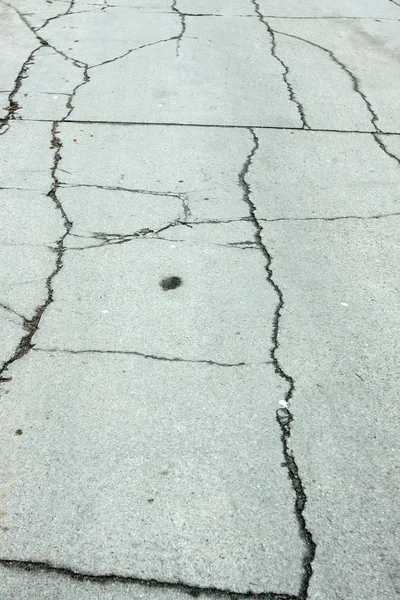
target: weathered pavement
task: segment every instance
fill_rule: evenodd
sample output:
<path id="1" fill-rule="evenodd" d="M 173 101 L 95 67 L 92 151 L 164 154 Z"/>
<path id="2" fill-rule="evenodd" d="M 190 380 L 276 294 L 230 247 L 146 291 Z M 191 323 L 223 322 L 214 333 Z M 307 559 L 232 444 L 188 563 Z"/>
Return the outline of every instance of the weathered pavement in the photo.
<path id="1" fill-rule="evenodd" d="M 96 3 L 59 0 L 13 0 L 1 3 L 0 258 L 1 477 L 0 600 L 184 600 L 191 597 L 338 600 L 396 599 L 400 595 L 398 524 L 398 417 L 400 160 L 400 3 L 393 0 L 307 0 L 100 0 Z"/>

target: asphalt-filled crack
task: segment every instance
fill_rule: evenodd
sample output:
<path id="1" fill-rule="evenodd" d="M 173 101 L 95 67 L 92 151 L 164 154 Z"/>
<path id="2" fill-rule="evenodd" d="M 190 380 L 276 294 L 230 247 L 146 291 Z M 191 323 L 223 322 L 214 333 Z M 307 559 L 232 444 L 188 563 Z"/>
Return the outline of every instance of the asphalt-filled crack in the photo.
<path id="1" fill-rule="evenodd" d="M 173 0 L 171 8 L 174 13 L 178 15 L 179 15 L 181 22 L 181 31 L 177 39 L 176 55 L 179 56 L 180 45 L 184 34 L 186 30 L 186 14 L 181 12 L 178 8 L 177 5 L 177 1 L 179 0 Z"/>
<path id="2" fill-rule="evenodd" d="M 267 275 L 267 281 L 277 295 L 277 303 L 274 313 L 272 328 L 270 357 L 276 373 L 287 383 L 288 389 L 284 399 L 284 407 L 277 410 L 276 418 L 281 430 L 281 440 L 285 462 L 295 495 L 295 512 L 299 527 L 300 534 L 305 546 L 305 552 L 303 558 L 303 575 L 299 595 L 302 600 L 307 598 L 309 584 L 312 574 L 312 563 L 315 556 L 316 546 L 311 533 L 307 526 L 304 515 L 307 499 L 294 455 L 289 446 L 289 441 L 291 430 L 290 426 L 293 418 L 290 408 L 290 402 L 295 389 L 295 383 L 293 377 L 287 373 L 281 365 L 277 356 L 277 351 L 279 347 L 279 332 L 281 313 L 284 306 L 284 300 L 282 291 L 274 279 L 272 264 L 272 257 L 263 241 L 261 235 L 262 227 L 256 215 L 256 207 L 251 197 L 252 193 L 247 178 L 250 166 L 259 147 L 259 141 L 253 129 L 249 128 L 253 142 L 253 146 L 244 163 L 238 177 L 238 183 L 243 192 L 243 201 L 248 205 L 250 220 L 253 224 L 255 230 L 254 235 L 255 243 L 265 258 L 266 262 L 265 268 Z"/>
<path id="3" fill-rule="evenodd" d="M 251 0 L 257 16 L 260 21 L 267 29 L 271 42 L 271 54 L 280 64 L 283 69 L 282 76 L 288 91 L 290 100 L 296 105 L 302 124 L 302 128 L 309 128 L 305 115 L 304 108 L 297 98 L 290 82 L 289 81 L 289 68 L 279 56 L 277 52 L 276 44 L 275 33 L 261 12 L 257 0 Z"/>
<path id="4" fill-rule="evenodd" d="M 43 348 L 35 347 L 35 351 L 51 353 L 82 354 L 105 354 L 128 355 L 139 356 L 145 358 L 162 361 L 173 362 L 197 363 L 225 367 L 240 367 L 245 365 L 245 362 L 231 363 L 227 363 L 203 359 L 187 359 L 179 357 L 167 357 L 144 353 L 137 351 L 110 350 L 88 349 L 84 349 L 80 350 Z"/>
<path id="5" fill-rule="evenodd" d="M 60 213 L 64 227 L 64 231 L 55 243 L 55 247 L 51 249 L 55 254 L 55 264 L 53 269 L 46 279 L 45 283 L 47 291 L 45 299 L 42 303 L 36 307 L 34 314 L 30 319 L 23 317 L 23 328 L 25 332 L 13 354 L 3 365 L 0 369 L 0 378 L 12 363 L 26 355 L 33 347 L 32 339 L 38 329 L 42 317 L 47 308 L 53 301 L 53 281 L 63 267 L 63 255 L 65 250 L 64 243 L 72 227 L 72 223 L 68 218 L 57 196 L 58 182 L 56 172 L 58 163 L 61 159 L 60 152 L 62 145 L 57 133 L 58 122 L 54 121 L 51 131 L 51 144 L 55 149 L 53 164 L 51 171 L 52 183 L 50 190 L 47 195 L 52 199 L 57 209 Z"/>
<path id="6" fill-rule="evenodd" d="M 221 589 L 213 587 L 204 587 L 191 585 L 180 581 L 171 582 L 127 576 L 115 574 L 108 574 L 100 575 L 76 571 L 65 567 L 53 565 L 49 562 L 15 560 L 4 558 L 0 558 L 0 565 L 7 568 L 32 572 L 36 572 L 53 573 L 73 580 L 104 584 L 105 585 L 114 583 L 125 584 L 135 584 L 149 588 L 162 590 L 163 589 L 184 593 L 193 598 L 198 598 L 204 594 L 214 598 L 226 598 L 232 600 L 301 600 L 301 597 L 290 595 L 271 592 L 259 593 L 249 592 L 243 593 L 239 593 L 229 590 Z"/>
<path id="7" fill-rule="evenodd" d="M 361 91 L 359 82 L 357 78 L 347 66 L 343 62 L 339 60 L 333 52 L 327 48 L 316 43 L 296 35 L 274 30 L 274 34 L 280 35 L 296 39 L 312 46 L 326 53 L 334 63 L 335 63 L 348 75 L 351 80 L 353 89 L 362 99 L 369 113 L 370 113 L 371 123 L 376 133 L 381 131 L 377 125 L 378 117 L 373 108 L 365 93 Z"/>

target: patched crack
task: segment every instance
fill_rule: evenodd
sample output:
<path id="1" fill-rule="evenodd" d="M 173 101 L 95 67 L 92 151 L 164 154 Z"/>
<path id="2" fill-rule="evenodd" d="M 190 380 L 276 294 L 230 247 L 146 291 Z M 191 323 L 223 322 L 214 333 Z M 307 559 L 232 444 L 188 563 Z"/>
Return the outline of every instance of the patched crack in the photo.
<path id="1" fill-rule="evenodd" d="M 34 572 L 53 573 L 73 580 L 104 584 L 104 585 L 113 583 L 124 584 L 135 584 L 150 589 L 169 590 L 183 593 L 193 598 L 198 598 L 204 594 L 216 598 L 224 598 L 232 600 L 301 600 L 300 597 L 291 595 L 271 592 L 264 592 L 260 593 L 248 592 L 242 593 L 231 590 L 212 587 L 205 587 L 188 584 L 178 580 L 174 582 L 162 581 L 154 579 L 146 579 L 132 576 L 120 575 L 112 573 L 108 574 L 100 575 L 93 573 L 77 571 L 69 568 L 55 565 L 49 562 L 14 560 L 15 559 L 0 558 L 0 565 L 10 569 Z"/>
<path id="2" fill-rule="evenodd" d="M 35 347 L 34 350 L 39 352 L 54 353 L 77 354 L 105 354 L 128 355 L 137 356 L 149 359 L 161 361 L 174 362 L 196 363 L 225 367 L 238 367 L 245 366 L 246 362 L 228 363 L 204 359 L 187 359 L 180 357 L 169 357 L 144 353 L 132 350 L 112 350 L 90 349 L 75 350 L 69 349 L 45 348 Z"/>
<path id="3" fill-rule="evenodd" d="M 56 174 L 57 166 L 61 158 L 60 152 L 62 145 L 60 140 L 57 135 L 58 122 L 54 121 L 51 131 L 51 144 L 56 149 L 54 154 L 53 165 L 51 170 L 52 184 L 47 196 L 52 199 L 58 211 L 60 212 L 64 227 L 64 231 L 51 250 L 56 256 L 54 268 L 47 278 L 45 282 L 47 293 L 45 300 L 41 304 L 37 306 L 33 315 L 30 319 L 23 317 L 23 328 L 26 333 L 21 339 L 13 354 L 3 365 L 0 369 L 0 375 L 1 377 L 11 364 L 23 357 L 34 347 L 32 340 L 33 337 L 38 330 L 41 319 L 48 306 L 53 302 L 53 281 L 63 267 L 63 256 L 65 249 L 64 245 L 65 239 L 69 234 L 72 226 L 57 196 L 58 182 Z"/>
<path id="4" fill-rule="evenodd" d="M 270 357 L 276 373 L 289 386 L 283 402 L 284 407 L 277 410 L 276 418 L 281 430 L 281 438 L 285 462 L 295 495 L 295 512 L 299 527 L 300 536 L 305 546 L 305 553 L 303 557 L 303 567 L 304 571 L 301 583 L 299 596 L 302 600 L 307 598 L 308 588 L 313 571 L 312 566 L 316 550 L 316 546 L 311 533 L 307 526 L 304 515 L 307 499 L 296 461 L 289 444 L 291 430 L 290 426 L 293 418 L 290 408 L 290 404 L 295 388 L 295 383 L 293 377 L 287 373 L 281 365 L 277 356 L 279 345 L 279 333 L 281 314 L 284 304 L 283 293 L 274 278 L 272 266 L 272 257 L 262 239 L 261 235 L 262 227 L 256 215 L 256 207 L 251 197 L 252 193 L 247 178 L 250 166 L 259 147 L 259 141 L 253 128 L 248 128 L 253 140 L 253 146 L 244 163 L 238 178 L 239 185 L 243 192 L 243 201 L 248 205 L 250 219 L 255 228 L 254 239 L 259 249 L 265 258 L 266 264 L 267 281 L 277 295 L 277 301 L 272 326 Z"/>
<path id="5" fill-rule="evenodd" d="M 254 6 L 256 15 L 262 24 L 267 28 L 271 41 L 271 54 L 280 64 L 283 69 L 282 76 L 288 91 L 290 100 L 296 105 L 302 124 L 302 128 L 309 128 L 305 115 L 304 108 L 297 98 L 293 88 L 289 80 L 289 68 L 279 56 L 277 52 L 275 34 L 274 30 L 270 26 L 261 12 L 257 0 L 251 0 L 251 2 Z"/>
<path id="6" fill-rule="evenodd" d="M 284 36 L 299 40 L 316 48 L 326 53 L 331 59 L 335 63 L 348 75 L 352 83 L 353 90 L 361 97 L 370 115 L 371 123 L 376 133 L 381 131 L 377 125 L 378 117 L 373 108 L 365 93 L 361 91 L 359 82 L 357 78 L 349 68 L 343 62 L 339 60 L 333 52 L 327 48 L 316 43 L 296 35 L 274 30 L 275 34 Z"/>

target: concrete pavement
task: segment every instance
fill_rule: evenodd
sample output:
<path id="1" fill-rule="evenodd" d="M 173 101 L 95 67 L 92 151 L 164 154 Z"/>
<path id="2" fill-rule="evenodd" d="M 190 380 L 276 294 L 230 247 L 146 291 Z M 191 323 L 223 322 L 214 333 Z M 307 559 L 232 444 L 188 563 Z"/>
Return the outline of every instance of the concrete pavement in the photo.
<path id="1" fill-rule="evenodd" d="M 399 357 L 400 4 L 393 0 L 322 1 L 228 0 L 99 0 L 93 3 L 76 0 L 12 0 L 1 3 L 0 244 L 0 315 L 1 475 L 0 600 L 184 600 L 191 597 L 286 600 L 393 600 L 400 596 L 398 428 Z"/>

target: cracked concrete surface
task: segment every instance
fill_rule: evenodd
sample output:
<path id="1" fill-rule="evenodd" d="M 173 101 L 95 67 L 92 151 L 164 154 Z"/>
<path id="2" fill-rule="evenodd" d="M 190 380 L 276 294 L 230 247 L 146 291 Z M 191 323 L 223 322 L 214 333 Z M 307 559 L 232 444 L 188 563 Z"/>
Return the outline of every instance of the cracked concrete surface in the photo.
<path id="1" fill-rule="evenodd" d="M 343 2 L 240 0 L 11 0 L 1 3 L 0 126 L 0 448 L 0 587 L 5 600 L 93 600 L 214 598 L 282 600 L 394 600 L 400 594 L 398 528 L 398 340 L 399 186 L 400 182 L 399 59 L 400 6 L 393 0 Z"/>

